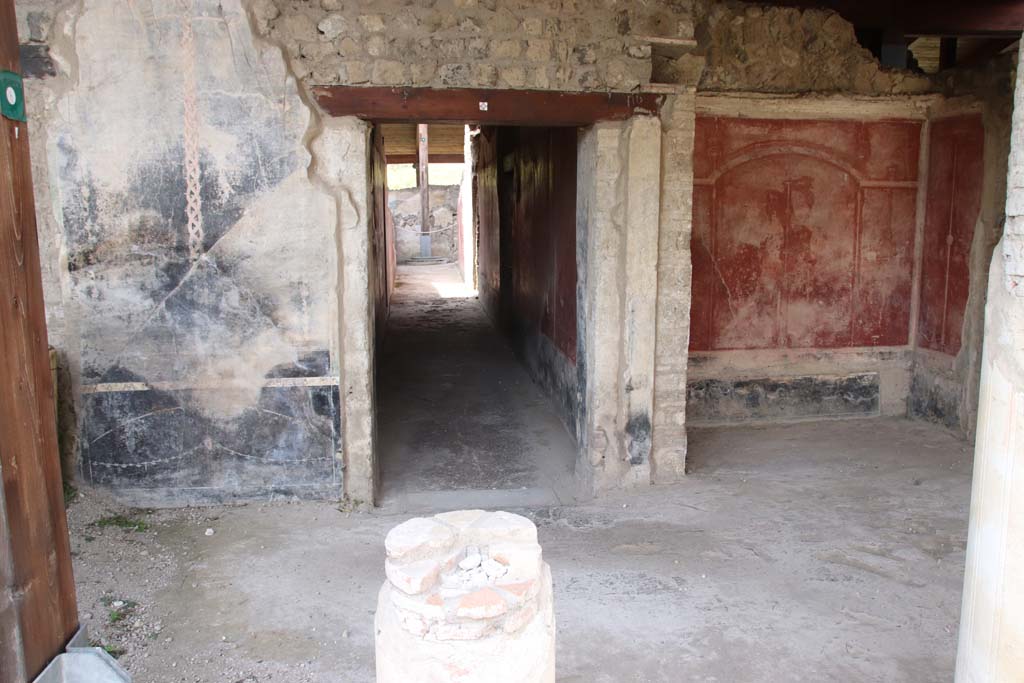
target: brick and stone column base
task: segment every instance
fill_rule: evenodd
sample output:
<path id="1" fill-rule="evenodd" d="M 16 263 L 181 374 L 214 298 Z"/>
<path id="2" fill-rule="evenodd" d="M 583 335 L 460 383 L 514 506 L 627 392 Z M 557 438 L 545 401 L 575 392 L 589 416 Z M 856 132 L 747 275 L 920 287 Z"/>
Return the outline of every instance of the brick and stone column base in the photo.
<path id="1" fill-rule="evenodd" d="M 505 512 L 473 510 L 444 513 L 428 518 L 414 518 L 392 529 L 386 537 L 386 580 L 380 590 L 375 620 L 377 683 L 445 683 L 553 683 L 555 679 L 555 630 L 550 569 L 543 560 L 535 525 L 524 517 Z"/>

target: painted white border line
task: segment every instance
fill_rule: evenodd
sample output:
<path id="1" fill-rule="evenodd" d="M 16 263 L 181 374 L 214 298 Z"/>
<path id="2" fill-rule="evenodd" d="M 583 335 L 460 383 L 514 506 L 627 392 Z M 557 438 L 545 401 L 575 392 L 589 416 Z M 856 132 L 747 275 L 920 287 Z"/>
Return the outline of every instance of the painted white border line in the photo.
<path id="1" fill-rule="evenodd" d="M 152 390 L 169 391 L 194 390 L 211 390 L 229 388 L 248 387 L 248 384 L 221 381 L 203 383 L 181 382 L 119 382 L 82 385 L 80 390 L 82 394 L 148 391 Z M 315 377 L 274 378 L 267 379 L 260 384 L 260 388 L 335 386 L 340 384 L 340 378 L 336 376 L 321 376 Z"/>

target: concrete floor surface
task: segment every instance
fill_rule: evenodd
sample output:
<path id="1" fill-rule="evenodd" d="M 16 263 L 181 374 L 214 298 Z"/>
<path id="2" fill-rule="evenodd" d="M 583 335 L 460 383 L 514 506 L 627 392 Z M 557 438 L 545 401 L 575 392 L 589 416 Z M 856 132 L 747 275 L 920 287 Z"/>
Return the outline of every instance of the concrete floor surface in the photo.
<path id="1" fill-rule="evenodd" d="M 377 363 L 377 423 L 383 506 L 391 511 L 434 510 L 443 507 L 554 505 L 572 502 L 574 489 L 572 473 L 576 447 L 549 400 L 532 380 L 503 337 L 493 328 L 473 290 L 465 286 L 454 264 L 399 266 L 391 311 Z"/>
<path id="2" fill-rule="evenodd" d="M 694 430 L 690 446 L 692 474 L 682 485 L 611 494 L 579 506 L 543 506 L 520 510 L 537 522 L 545 556 L 553 570 L 558 631 L 558 680 L 564 683 L 648 681 L 947 681 L 952 680 L 970 488 L 970 446 L 941 428 L 920 422 L 882 418 L 769 427 Z M 88 491 L 69 511 L 81 608 L 95 637 L 109 646 L 126 648 L 122 660 L 139 682 L 373 681 L 373 607 L 383 576 L 383 535 L 408 515 L 345 512 L 325 503 L 291 503 L 155 512 L 123 511 Z M 95 525 L 115 512 L 145 522 L 143 530 Z M 124 617 L 112 622 L 112 599 L 134 602 Z"/>

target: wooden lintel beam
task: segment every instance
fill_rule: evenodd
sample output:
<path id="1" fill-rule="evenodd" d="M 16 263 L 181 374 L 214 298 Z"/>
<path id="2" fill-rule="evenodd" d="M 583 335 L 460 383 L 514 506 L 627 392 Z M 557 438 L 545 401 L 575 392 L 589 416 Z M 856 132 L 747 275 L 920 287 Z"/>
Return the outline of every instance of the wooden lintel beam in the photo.
<path id="1" fill-rule="evenodd" d="M 664 95 L 649 93 L 595 93 L 525 90 L 454 89 L 335 86 L 314 86 L 312 90 L 319 105 L 326 114 L 334 116 L 353 116 L 377 122 L 447 122 L 529 126 L 572 126 L 587 125 L 604 120 L 623 120 L 638 114 L 657 115 L 664 100 Z"/>

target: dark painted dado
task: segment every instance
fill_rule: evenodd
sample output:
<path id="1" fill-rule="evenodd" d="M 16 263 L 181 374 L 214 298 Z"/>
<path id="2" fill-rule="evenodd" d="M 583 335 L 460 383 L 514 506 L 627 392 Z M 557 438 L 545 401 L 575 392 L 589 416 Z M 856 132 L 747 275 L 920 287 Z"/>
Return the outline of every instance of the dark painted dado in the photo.
<path id="1" fill-rule="evenodd" d="M 138 505 L 161 505 L 213 503 L 271 497 L 340 498 L 341 470 L 335 455 L 339 447 L 338 386 L 263 387 L 258 402 L 232 419 L 223 421 L 206 418 L 196 406 L 196 390 L 166 391 L 149 390 L 90 393 L 83 395 L 82 473 L 90 482 L 115 489 L 121 499 Z"/>
<path id="2" fill-rule="evenodd" d="M 961 387 L 958 383 L 943 380 L 927 372 L 918 371 L 913 375 L 908 403 L 908 407 L 910 415 L 941 424 L 954 429 L 960 427 Z"/>
<path id="3" fill-rule="evenodd" d="M 687 394 L 687 419 L 689 423 L 713 423 L 768 419 L 793 419 L 848 416 L 878 416 L 880 401 L 879 378 L 877 372 L 841 376 L 807 376 L 788 378 L 732 379 L 704 379 L 689 382 Z"/>

